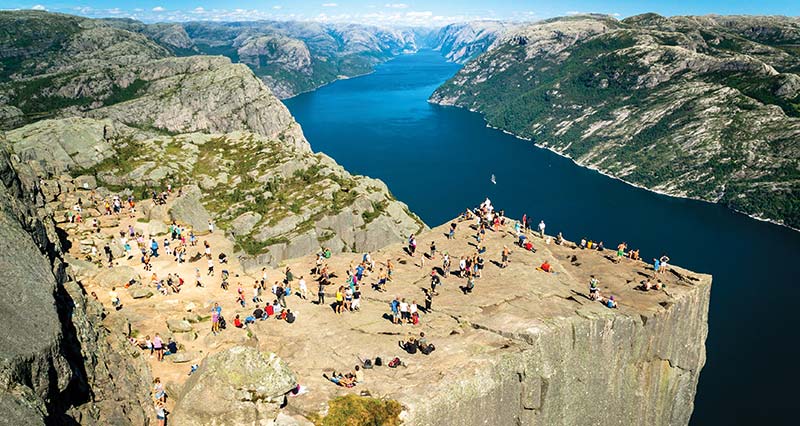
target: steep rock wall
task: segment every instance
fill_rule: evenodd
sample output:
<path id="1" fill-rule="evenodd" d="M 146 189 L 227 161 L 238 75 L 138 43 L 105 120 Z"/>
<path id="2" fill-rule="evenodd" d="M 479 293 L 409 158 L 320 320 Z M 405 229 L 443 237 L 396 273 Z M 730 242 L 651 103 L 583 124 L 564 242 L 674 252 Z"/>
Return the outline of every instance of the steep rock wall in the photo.
<path id="1" fill-rule="evenodd" d="M 6 424 L 60 424 L 74 422 L 87 425 L 100 424 L 148 424 L 148 387 L 149 371 L 143 360 L 134 358 L 124 337 L 126 323 L 102 324 L 105 313 L 99 302 L 90 300 L 70 275 L 65 263 L 61 259 L 61 245 L 52 220 L 44 208 L 45 197 L 30 169 L 16 164 L 4 147 L 0 146 L 0 290 L 4 296 L 0 302 L 0 319 L 4 325 L 4 333 L 0 334 L 0 404 Z M 118 332 L 112 334 L 106 326 Z"/>
<path id="2" fill-rule="evenodd" d="M 710 296 L 710 276 L 661 312 L 637 316 L 621 315 L 611 311 L 601 314 L 577 311 L 578 315 L 554 318 L 546 323 L 533 323 L 526 329 L 513 329 L 495 324 L 487 325 L 481 319 L 457 318 L 476 328 L 495 333 L 521 344 L 519 350 L 488 362 L 475 370 L 467 369 L 460 379 L 439 384 L 423 397 L 409 404 L 405 421 L 417 425 L 472 425 L 487 424 L 510 425 L 638 424 L 643 425 L 683 425 L 689 422 L 700 371 L 705 362 L 705 340 L 708 332 L 707 315 Z"/>

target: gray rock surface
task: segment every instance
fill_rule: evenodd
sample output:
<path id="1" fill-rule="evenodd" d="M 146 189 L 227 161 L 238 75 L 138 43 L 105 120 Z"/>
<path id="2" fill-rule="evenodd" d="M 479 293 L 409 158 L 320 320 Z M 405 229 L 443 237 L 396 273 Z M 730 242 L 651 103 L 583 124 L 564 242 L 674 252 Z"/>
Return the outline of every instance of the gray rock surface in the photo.
<path id="1" fill-rule="evenodd" d="M 145 364 L 132 353 L 125 337 L 130 331 L 126 324 L 103 318 L 106 314 L 98 302 L 88 299 L 80 286 L 73 281 L 61 256 L 61 249 L 52 218 L 42 209 L 31 203 L 35 174 L 23 165 L 13 164 L 4 144 L 0 149 L 0 243 L 0 288 L 7 297 L 0 301 L 0 318 L 5 326 L 5 332 L 0 335 L 0 379 L 4 392 L 0 393 L 3 422 L 14 424 L 44 424 L 47 417 L 48 423 L 117 424 L 148 424 L 149 420 L 145 410 L 149 403 L 147 381 L 150 373 Z M 30 315 L 35 312 L 35 321 Z"/>
<path id="2" fill-rule="evenodd" d="M 182 225 L 186 225 L 193 229 L 196 234 L 201 235 L 208 233 L 209 229 L 208 224 L 211 219 L 211 215 L 206 210 L 201 202 L 202 196 L 201 190 L 197 186 L 189 185 L 183 189 L 183 195 L 174 202 L 169 212 L 171 219 Z"/>
<path id="3" fill-rule="evenodd" d="M 184 386 L 171 418 L 176 424 L 209 425 L 270 425 L 277 416 L 286 393 L 296 385 L 296 379 L 283 361 L 274 354 L 261 352 L 255 348 L 243 346 L 237 346 L 228 350 L 208 356 Z"/>

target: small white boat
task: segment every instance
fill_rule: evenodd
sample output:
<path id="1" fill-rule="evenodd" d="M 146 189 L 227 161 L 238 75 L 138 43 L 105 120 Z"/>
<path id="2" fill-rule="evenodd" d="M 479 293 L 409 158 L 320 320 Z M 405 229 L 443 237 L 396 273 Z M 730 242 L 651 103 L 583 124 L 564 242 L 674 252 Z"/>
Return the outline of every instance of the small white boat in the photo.
<path id="1" fill-rule="evenodd" d="M 496 179 L 494 174 L 492 174 L 491 177 L 491 182 L 494 184 L 496 184 Z"/>

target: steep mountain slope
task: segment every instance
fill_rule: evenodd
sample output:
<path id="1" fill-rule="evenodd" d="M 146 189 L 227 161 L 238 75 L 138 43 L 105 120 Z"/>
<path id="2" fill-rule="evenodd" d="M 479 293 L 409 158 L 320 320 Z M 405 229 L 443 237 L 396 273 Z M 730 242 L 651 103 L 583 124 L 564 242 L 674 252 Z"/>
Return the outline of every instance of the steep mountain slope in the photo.
<path id="1" fill-rule="evenodd" d="M 595 168 L 632 183 L 669 194 L 722 203 L 744 212 L 800 228 L 800 58 L 798 52 L 800 21 L 796 18 L 768 17 L 662 17 L 650 13 L 620 21 L 600 15 L 555 19 L 532 24 L 508 32 L 485 53 L 471 62 L 433 94 L 430 102 L 464 107 L 482 112 L 489 123 L 574 159 L 579 164 Z"/>
<path id="2" fill-rule="evenodd" d="M 192 44 L 189 48 L 182 44 L 173 49 L 178 54 L 220 54 L 228 57 L 233 61 L 247 64 L 267 85 L 278 97 L 285 98 L 313 89 L 341 78 L 352 77 L 370 72 L 374 66 L 404 52 L 417 50 L 414 34 L 411 30 L 396 30 L 378 27 L 350 24 L 326 24 L 315 22 L 285 22 L 260 21 L 224 23 L 194 22 L 182 24 Z M 173 37 L 177 40 L 184 41 L 179 37 Z"/>
<path id="3" fill-rule="evenodd" d="M 433 48 L 440 51 L 444 57 L 453 62 L 463 64 L 486 51 L 495 41 L 505 33 L 512 30 L 515 25 L 498 21 L 472 21 L 463 23 L 455 23 L 443 27 L 434 34 L 429 42 Z"/>

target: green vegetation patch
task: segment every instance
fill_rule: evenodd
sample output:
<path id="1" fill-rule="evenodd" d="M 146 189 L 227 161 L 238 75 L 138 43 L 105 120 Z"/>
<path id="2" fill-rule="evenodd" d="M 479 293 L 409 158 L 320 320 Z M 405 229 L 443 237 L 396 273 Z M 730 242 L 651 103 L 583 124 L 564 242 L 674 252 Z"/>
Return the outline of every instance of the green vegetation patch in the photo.
<path id="1" fill-rule="evenodd" d="M 318 426 L 397 426 L 401 424 L 399 417 L 402 410 L 400 403 L 394 400 L 365 397 L 350 394 L 330 400 L 328 414 L 324 417 L 313 415 L 308 417 Z"/>

